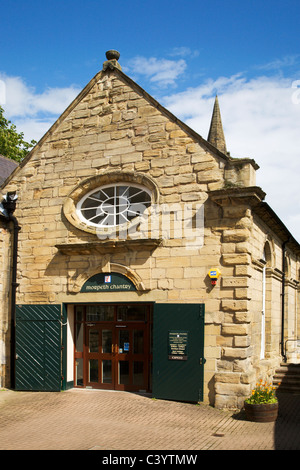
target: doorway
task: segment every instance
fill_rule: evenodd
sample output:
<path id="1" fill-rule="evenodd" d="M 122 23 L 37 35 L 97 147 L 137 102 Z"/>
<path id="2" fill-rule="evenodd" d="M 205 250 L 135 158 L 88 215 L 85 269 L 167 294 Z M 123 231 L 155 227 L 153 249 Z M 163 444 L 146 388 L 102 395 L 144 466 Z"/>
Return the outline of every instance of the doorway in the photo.
<path id="1" fill-rule="evenodd" d="M 89 304 L 89 305 L 75 305 L 75 387 L 131 391 L 151 391 L 152 333 L 152 309 L 150 304 Z"/>

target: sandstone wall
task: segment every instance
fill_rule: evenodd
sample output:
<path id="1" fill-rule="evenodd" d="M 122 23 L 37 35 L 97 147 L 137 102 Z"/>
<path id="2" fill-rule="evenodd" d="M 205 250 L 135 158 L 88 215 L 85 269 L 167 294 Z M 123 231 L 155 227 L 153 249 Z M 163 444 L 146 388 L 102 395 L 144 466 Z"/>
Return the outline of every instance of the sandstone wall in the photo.
<path id="1" fill-rule="evenodd" d="M 190 302 L 205 303 L 205 336 L 204 401 L 219 407 L 240 407 L 245 397 L 249 395 L 252 382 L 257 374 L 255 369 L 258 355 L 259 313 L 261 306 L 261 267 L 258 262 L 252 268 L 252 260 L 260 260 L 265 232 L 262 228 L 256 229 L 251 209 L 254 201 L 258 201 L 262 196 L 256 189 L 227 191 L 228 177 L 233 184 L 248 186 L 254 183 L 253 169 L 247 162 L 243 171 L 231 169 L 228 160 L 192 134 L 174 118 L 158 106 L 140 89 L 134 87 L 119 74 L 108 72 L 96 76 L 41 141 L 4 189 L 17 191 L 18 199 L 16 214 L 22 227 L 19 237 L 19 255 L 17 303 L 51 303 L 102 302 L 104 297 L 89 293 L 79 293 L 85 279 L 97 272 L 121 271 L 132 277 L 138 287 L 138 292 L 105 294 L 105 301 Z M 76 199 L 99 181 L 114 181 L 121 172 L 129 183 L 145 181 L 154 189 L 156 204 L 184 208 L 189 204 L 194 218 L 204 205 L 204 226 L 197 244 L 188 244 L 185 236 L 178 236 L 178 212 L 171 211 L 172 231 L 160 228 L 156 238 L 148 231 L 143 240 L 117 244 L 110 238 L 101 240 L 95 231 L 83 229 L 76 214 Z M 268 295 L 273 303 L 278 303 L 279 281 L 275 267 L 270 267 L 276 275 L 269 271 Z M 208 275 L 209 268 L 220 267 L 222 277 L 213 288 Z M 272 335 L 268 339 L 268 354 L 277 356 L 277 337 Z M 270 312 L 268 321 L 278 330 L 278 313 L 274 316 Z M 295 299 L 291 292 L 286 302 L 293 304 Z"/>

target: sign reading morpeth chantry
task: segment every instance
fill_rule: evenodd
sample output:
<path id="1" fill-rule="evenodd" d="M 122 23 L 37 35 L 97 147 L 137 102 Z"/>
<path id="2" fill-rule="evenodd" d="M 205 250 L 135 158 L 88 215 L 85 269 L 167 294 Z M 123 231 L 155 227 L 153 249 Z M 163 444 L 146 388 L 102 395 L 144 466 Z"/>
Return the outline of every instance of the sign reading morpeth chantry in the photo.
<path id="1" fill-rule="evenodd" d="M 98 273 L 87 280 L 81 288 L 81 292 L 88 292 L 86 293 L 95 292 L 105 292 L 128 291 L 135 291 L 136 289 L 133 283 L 128 278 L 121 274 L 117 273 Z"/>

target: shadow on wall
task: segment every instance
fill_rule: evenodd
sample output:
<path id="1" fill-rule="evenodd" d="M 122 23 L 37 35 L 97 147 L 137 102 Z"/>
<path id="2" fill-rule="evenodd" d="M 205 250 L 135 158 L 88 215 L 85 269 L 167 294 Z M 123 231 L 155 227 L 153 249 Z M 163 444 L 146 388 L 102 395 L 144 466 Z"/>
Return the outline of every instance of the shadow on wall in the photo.
<path id="1" fill-rule="evenodd" d="M 210 406 L 214 406 L 215 398 L 215 378 L 213 377 L 209 380 L 208 385 L 209 392 L 208 394 L 209 404 Z"/>
<path id="2" fill-rule="evenodd" d="M 266 431 L 270 433 L 270 425 L 274 427 L 274 450 L 300 450 L 300 390 L 295 392 L 287 391 L 286 384 L 286 380 L 283 380 L 281 384 L 278 388 L 276 394 L 278 398 L 279 405 L 278 416 L 275 423 L 252 423 L 256 426 L 266 427 Z M 233 419 L 245 421 L 247 420 L 246 414 L 244 409 L 233 415 Z M 299 374 L 300 372 L 300 364 L 299 366 Z"/>
<path id="3" fill-rule="evenodd" d="M 276 392 L 278 398 L 279 406 L 278 418 L 275 424 L 275 431 L 274 438 L 276 450 L 300 450 L 300 364 L 291 364 L 286 367 L 287 369 Z"/>

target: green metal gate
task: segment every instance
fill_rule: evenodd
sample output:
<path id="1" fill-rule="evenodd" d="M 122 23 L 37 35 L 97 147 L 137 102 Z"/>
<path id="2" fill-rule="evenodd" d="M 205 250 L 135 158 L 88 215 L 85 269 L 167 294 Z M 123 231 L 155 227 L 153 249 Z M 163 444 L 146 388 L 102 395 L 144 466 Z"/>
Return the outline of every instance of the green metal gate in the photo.
<path id="1" fill-rule="evenodd" d="M 16 354 L 15 367 L 15 386 L 16 390 L 36 391 L 61 391 L 61 305 L 16 305 L 16 343 L 15 350 Z"/>
<path id="2" fill-rule="evenodd" d="M 203 400 L 203 376 L 205 359 L 204 358 L 204 304 L 155 304 L 154 308 L 153 323 L 153 383 L 152 394 L 154 398 L 167 399 L 179 401 L 196 402 Z"/>

